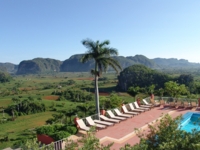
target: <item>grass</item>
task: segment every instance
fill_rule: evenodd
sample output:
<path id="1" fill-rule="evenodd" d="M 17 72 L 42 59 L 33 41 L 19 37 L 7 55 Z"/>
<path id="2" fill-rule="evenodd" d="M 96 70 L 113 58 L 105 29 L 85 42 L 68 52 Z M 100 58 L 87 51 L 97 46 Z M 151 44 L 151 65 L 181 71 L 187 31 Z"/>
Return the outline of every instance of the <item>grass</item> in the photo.
<path id="1" fill-rule="evenodd" d="M 11 98 L 18 98 L 21 100 L 27 99 L 28 97 L 32 97 L 37 101 L 38 98 L 41 98 L 40 102 L 44 103 L 47 108 L 46 112 L 17 117 L 16 121 L 9 121 L 3 124 L 0 124 L 0 139 L 5 135 L 9 136 L 10 141 L 0 143 L 0 150 L 7 147 L 11 147 L 14 143 L 18 142 L 22 139 L 37 136 L 28 130 L 45 124 L 45 121 L 52 117 L 52 114 L 58 113 L 61 111 L 72 109 L 75 109 L 77 105 L 84 104 L 79 102 L 73 102 L 68 100 L 62 101 L 56 101 L 60 97 L 56 95 L 51 95 L 52 92 L 56 90 L 59 85 L 62 85 L 62 89 L 59 90 L 64 90 L 67 88 L 73 87 L 74 85 L 69 86 L 64 84 L 69 80 L 74 80 L 76 83 L 76 87 L 85 90 L 94 94 L 94 90 L 93 77 L 88 73 L 59 73 L 55 75 L 35 75 L 15 76 L 13 81 L 6 83 L 0 84 L 0 119 L 3 117 L 2 112 L 2 107 L 6 108 L 9 105 L 14 104 Z M 111 92 L 115 91 L 115 86 L 117 85 L 116 78 L 115 74 L 107 73 L 102 75 L 108 79 L 104 81 L 99 81 L 99 86 L 100 96 L 108 96 Z M 124 100 L 128 102 L 132 101 L 133 99 L 131 96 L 125 93 L 120 93 L 119 96 Z M 8 113 L 4 113 L 6 118 L 11 118 Z M 52 111 L 52 108 L 50 108 L 53 104 L 56 111 Z M 13 92 L 14 89 L 18 89 L 18 94 Z M 88 102 L 94 105 L 94 101 Z M 81 116 L 84 112 L 78 112 Z"/>
<path id="2" fill-rule="evenodd" d="M 1 133 L 0 137 L 3 137 L 4 135 L 8 135 L 8 136 L 11 141 L 9 142 L 4 142 L 0 144 L 0 149 L 7 147 L 9 147 L 20 139 L 23 139 L 24 137 L 24 133 L 28 132 L 26 131 L 43 125 L 44 125 L 46 120 L 52 117 L 52 114 L 55 114 L 55 112 L 43 112 L 45 113 L 40 113 L 23 116 L 18 117 L 15 121 L 11 121 L 0 125 L 0 133 Z M 36 134 L 30 134 L 30 136 L 35 136 L 36 138 Z"/>

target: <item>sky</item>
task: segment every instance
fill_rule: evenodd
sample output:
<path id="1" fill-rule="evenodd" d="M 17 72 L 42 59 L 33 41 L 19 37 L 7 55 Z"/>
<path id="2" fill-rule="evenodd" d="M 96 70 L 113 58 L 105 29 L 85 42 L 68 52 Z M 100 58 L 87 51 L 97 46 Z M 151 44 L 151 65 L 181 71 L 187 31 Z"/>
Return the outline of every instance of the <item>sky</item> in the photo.
<path id="1" fill-rule="evenodd" d="M 0 62 L 4 63 L 7 62 L 18 64 L 23 60 L 29 60 L 37 57 L 57 59 L 63 61 L 75 54 L 85 53 L 88 50 L 82 45 L 81 41 L 88 38 L 95 41 L 99 41 L 110 40 L 110 46 L 117 49 L 120 56 L 128 56 L 143 55 L 149 58 L 169 58 L 186 59 L 190 62 L 200 62 L 199 53 L 200 55 L 200 0 L 194 0 L 190 1 L 186 0 L 58 0 L 0 0 Z"/>

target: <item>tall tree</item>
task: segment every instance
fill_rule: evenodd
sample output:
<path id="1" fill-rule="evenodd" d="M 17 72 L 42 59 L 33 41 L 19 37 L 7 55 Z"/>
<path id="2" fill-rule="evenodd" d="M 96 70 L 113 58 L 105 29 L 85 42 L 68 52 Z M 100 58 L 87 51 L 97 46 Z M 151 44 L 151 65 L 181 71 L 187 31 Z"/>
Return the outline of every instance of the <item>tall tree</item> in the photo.
<path id="1" fill-rule="evenodd" d="M 111 48 L 107 46 L 111 43 L 107 40 L 106 40 L 102 42 L 97 41 L 95 42 L 89 39 L 85 39 L 87 40 L 83 40 L 82 43 L 88 50 L 82 57 L 81 60 L 82 64 L 91 60 L 94 60 L 95 68 L 91 70 L 91 72 L 95 77 L 95 96 L 96 108 L 96 112 L 99 116 L 100 111 L 99 106 L 99 97 L 98 80 L 99 76 L 103 73 L 101 72 L 106 72 L 109 66 L 114 69 L 117 73 L 122 69 L 118 61 L 111 56 L 116 56 L 118 55 L 118 51 L 114 48 Z"/>

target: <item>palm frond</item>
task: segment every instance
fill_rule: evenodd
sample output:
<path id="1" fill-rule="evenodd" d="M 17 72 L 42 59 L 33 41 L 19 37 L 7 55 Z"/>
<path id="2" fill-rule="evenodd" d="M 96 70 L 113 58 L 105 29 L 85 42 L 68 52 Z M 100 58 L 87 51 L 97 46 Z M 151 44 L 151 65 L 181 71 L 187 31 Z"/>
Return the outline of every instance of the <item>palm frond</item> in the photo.
<path id="1" fill-rule="evenodd" d="M 107 58 L 107 62 L 110 67 L 111 65 L 111 69 L 112 68 L 118 73 L 120 73 L 118 72 L 122 70 L 122 68 L 120 64 L 117 60 L 110 57 L 111 58 Z"/>
<path id="2" fill-rule="evenodd" d="M 89 51 L 94 51 L 92 50 L 96 49 L 96 43 L 93 41 L 89 39 L 85 39 L 87 40 L 83 40 L 82 43 Z"/>
<path id="3" fill-rule="evenodd" d="M 108 49 L 110 56 L 117 56 L 118 54 L 118 50 L 114 48 L 109 48 L 109 51 Z"/>
<path id="4" fill-rule="evenodd" d="M 117 56 L 118 54 L 118 53 L 117 49 L 108 47 L 107 45 L 110 43 L 108 40 L 106 40 L 100 43 L 101 42 L 97 41 L 95 42 L 89 39 L 87 39 L 82 41 L 83 45 L 87 47 L 85 48 L 89 48 L 88 49 L 87 53 L 81 58 L 81 62 L 86 62 L 92 59 L 94 59 L 95 63 L 97 64 L 97 68 L 91 72 L 94 76 L 94 74 L 96 75 L 98 74 L 99 76 L 102 72 L 106 72 L 109 66 L 115 70 L 116 71 L 122 70 L 122 69 L 118 61 L 112 58 L 111 56 Z M 96 69 L 96 73 L 95 71 Z"/>
<path id="5" fill-rule="evenodd" d="M 97 62 L 99 71 L 101 72 L 99 73 L 106 72 L 108 68 L 108 65 L 107 58 L 103 57 L 101 58 L 99 58 Z"/>
<path id="6" fill-rule="evenodd" d="M 93 59 L 93 55 L 90 53 L 86 53 L 88 54 L 83 55 L 80 60 L 80 62 L 84 63 L 92 59 Z"/>
<path id="7" fill-rule="evenodd" d="M 102 48 L 110 44 L 110 41 L 108 40 L 106 40 L 102 42 L 99 44 L 99 47 L 103 47 Z"/>

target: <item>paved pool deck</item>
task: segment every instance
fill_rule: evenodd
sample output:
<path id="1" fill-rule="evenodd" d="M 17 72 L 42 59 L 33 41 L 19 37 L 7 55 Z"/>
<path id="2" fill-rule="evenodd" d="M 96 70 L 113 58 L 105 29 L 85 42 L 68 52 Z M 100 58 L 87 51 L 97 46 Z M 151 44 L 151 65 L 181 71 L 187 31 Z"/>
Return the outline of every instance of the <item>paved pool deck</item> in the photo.
<path id="1" fill-rule="evenodd" d="M 178 116 L 184 114 L 189 111 L 193 111 L 195 112 L 197 110 L 185 109 L 178 109 L 167 107 L 163 108 L 162 106 L 160 107 L 155 107 L 150 110 L 133 117 L 114 125 L 114 126 L 107 127 L 106 129 L 98 130 L 100 131 L 96 132 L 96 137 L 100 139 L 100 143 L 104 145 L 106 145 L 110 143 L 114 143 L 112 147 L 111 146 L 111 150 L 118 150 L 126 144 L 135 145 L 137 142 L 138 144 L 140 140 L 135 133 L 135 128 L 139 128 L 143 129 L 147 128 L 147 124 L 151 122 L 155 121 L 165 114 L 170 114 L 173 118 Z"/>

